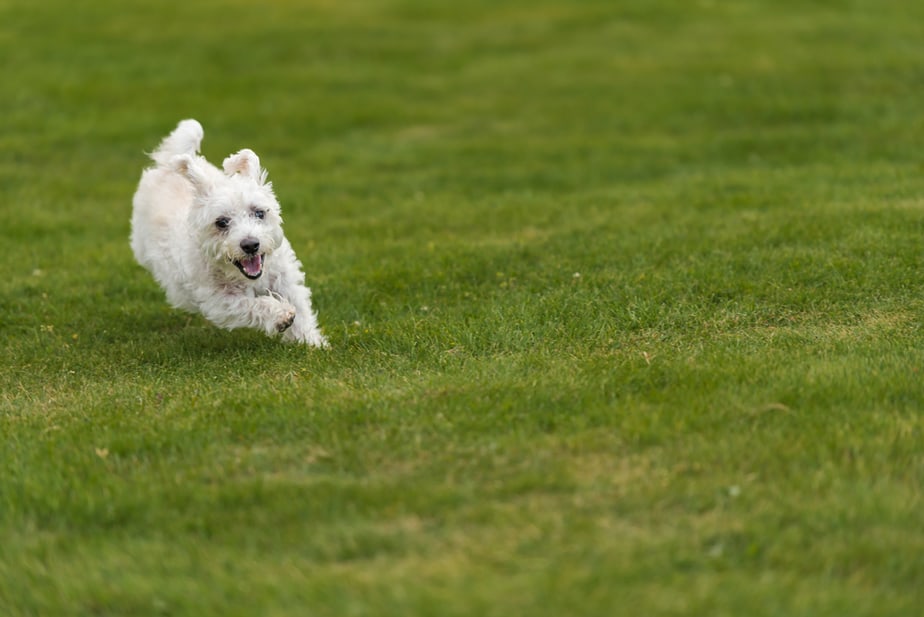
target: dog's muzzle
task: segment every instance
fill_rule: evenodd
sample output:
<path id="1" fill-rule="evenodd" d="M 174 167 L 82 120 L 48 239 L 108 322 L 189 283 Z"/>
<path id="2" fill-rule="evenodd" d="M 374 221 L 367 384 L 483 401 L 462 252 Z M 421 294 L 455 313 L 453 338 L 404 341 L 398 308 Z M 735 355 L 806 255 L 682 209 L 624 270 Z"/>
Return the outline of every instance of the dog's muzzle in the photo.
<path id="1" fill-rule="evenodd" d="M 264 256 L 259 254 L 260 246 L 260 242 L 257 238 L 251 237 L 247 237 L 240 241 L 239 247 L 248 256 L 233 262 L 238 268 L 247 278 L 256 279 L 262 275 L 263 271 L 263 264 Z"/>

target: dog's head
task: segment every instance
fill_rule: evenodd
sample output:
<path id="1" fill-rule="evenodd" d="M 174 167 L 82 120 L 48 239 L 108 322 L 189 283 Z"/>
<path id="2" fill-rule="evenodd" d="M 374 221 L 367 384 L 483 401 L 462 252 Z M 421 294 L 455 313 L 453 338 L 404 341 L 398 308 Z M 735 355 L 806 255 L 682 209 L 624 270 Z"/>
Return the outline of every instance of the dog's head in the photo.
<path id="1" fill-rule="evenodd" d="M 194 190 L 194 204 L 190 211 L 190 223 L 195 232 L 202 251 L 208 258 L 217 262 L 232 275 L 236 275 L 234 268 L 247 279 L 256 280 L 263 274 L 265 261 L 283 241 L 282 222 L 279 205 L 257 155 L 249 149 L 245 149 L 225 159 L 222 173 L 198 157 L 185 154 L 174 157 L 171 162 L 174 169 L 189 180 Z"/>

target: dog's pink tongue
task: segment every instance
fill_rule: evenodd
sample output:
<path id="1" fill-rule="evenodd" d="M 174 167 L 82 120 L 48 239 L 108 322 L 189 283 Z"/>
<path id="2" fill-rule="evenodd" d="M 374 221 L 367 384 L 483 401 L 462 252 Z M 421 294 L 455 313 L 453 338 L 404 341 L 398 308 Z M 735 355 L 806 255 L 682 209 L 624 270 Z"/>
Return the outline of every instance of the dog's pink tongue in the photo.
<path id="1" fill-rule="evenodd" d="M 242 259 L 240 263 L 247 274 L 251 276 L 255 276 L 261 273 L 262 269 L 262 256 L 258 255 L 253 257 Z"/>

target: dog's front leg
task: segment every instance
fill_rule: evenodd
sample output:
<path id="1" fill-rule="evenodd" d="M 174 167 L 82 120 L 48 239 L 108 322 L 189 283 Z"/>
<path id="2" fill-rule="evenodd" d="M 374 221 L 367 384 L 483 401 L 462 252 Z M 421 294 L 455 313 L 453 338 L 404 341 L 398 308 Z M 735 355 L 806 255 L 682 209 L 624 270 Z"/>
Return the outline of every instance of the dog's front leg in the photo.
<path id="1" fill-rule="evenodd" d="M 296 314 L 291 326 L 283 333 L 283 340 L 315 347 L 325 348 L 329 347 L 329 343 L 318 327 L 317 318 L 311 302 L 311 291 L 304 283 L 305 276 L 301 270 L 301 265 L 294 253 L 289 242 L 285 240 L 274 255 L 274 260 L 277 265 L 275 271 L 269 278 L 269 286 L 271 293 L 295 307 Z"/>
<path id="2" fill-rule="evenodd" d="M 269 335 L 274 335 L 285 331 L 291 326 L 296 317 L 296 308 L 286 300 L 275 295 L 267 295 L 254 297 L 242 294 L 219 293 L 201 300 L 200 309 L 204 316 L 218 326 L 230 329 L 244 327 L 262 330 Z"/>

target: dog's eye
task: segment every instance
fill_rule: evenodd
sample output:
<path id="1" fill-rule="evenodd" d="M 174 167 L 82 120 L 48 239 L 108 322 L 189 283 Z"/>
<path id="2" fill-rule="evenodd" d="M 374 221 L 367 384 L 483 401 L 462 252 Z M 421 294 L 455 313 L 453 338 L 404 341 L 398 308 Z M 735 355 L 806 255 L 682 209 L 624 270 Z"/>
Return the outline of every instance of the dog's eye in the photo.
<path id="1" fill-rule="evenodd" d="M 265 211 L 261 209 L 258 209 L 254 211 L 254 216 L 258 219 L 264 219 L 265 217 Z"/>
<path id="2" fill-rule="evenodd" d="M 219 229 L 226 229 L 230 223 L 230 219 L 227 217 L 219 217 L 215 222 L 215 226 Z"/>

